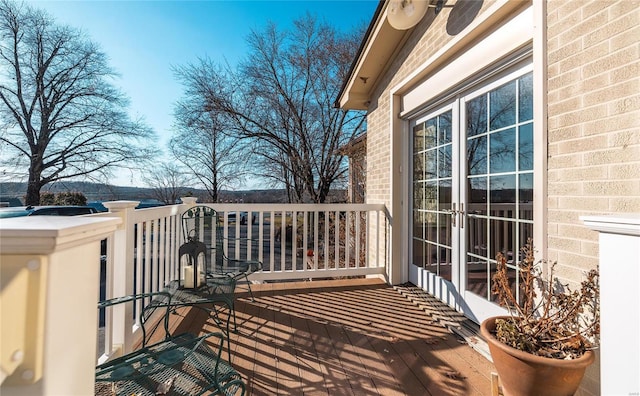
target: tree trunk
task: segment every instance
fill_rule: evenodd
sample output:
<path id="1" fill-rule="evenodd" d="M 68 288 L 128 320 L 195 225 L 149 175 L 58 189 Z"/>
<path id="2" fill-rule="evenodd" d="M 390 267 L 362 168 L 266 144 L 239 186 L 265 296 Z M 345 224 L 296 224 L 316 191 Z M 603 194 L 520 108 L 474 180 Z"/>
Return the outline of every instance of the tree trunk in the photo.
<path id="1" fill-rule="evenodd" d="M 32 206 L 40 205 L 40 190 L 44 184 L 42 180 L 42 172 L 43 166 L 41 153 L 43 153 L 44 149 L 40 150 L 31 146 L 31 158 L 29 168 L 29 176 L 25 201 L 25 205 Z"/>
<path id="2" fill-rule="evenodd" d="M 40 177 L 32 170 L 30 170 L 26 196 L 25 201 L 25 205 L 29 206 L 30 205 L 35 206 L 40 204 L 40 190 L 42 186 L 40 182 Z"/>

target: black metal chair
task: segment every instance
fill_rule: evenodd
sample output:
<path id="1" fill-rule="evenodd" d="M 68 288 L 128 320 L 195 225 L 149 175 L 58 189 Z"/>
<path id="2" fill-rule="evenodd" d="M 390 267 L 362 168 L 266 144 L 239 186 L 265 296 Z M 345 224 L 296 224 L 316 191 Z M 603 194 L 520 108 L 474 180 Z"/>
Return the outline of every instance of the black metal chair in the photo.
<path id="1" fill-rule="evenodd" d="M 188 333 L 173 335 L 168 331 L 169 311 L 173 305 L 171 293 L 166 292 L 158 292 L 116 298 L 98 303 L 98 309 L 107 309 L 112 306 L 124 303 L 134 303 L 141 299 L 150 301 L 139 311 L 140 321 L 143 331 L 142 348 L 97 366 L 95 390 L 95 395 L 155 395 L 159 394 L 192 395 L 210 394 L 233 395 L 245 395 L 245 385 L 241 377 L 228 361 L 221 358 L 225 335 L 221 332 L 209 333 L 199 336 Z M 154 334 L 160 326 L 164 329 L 164 336 L 160 335 L 161 341 L 148 345 L 148 336 Z M 158 319 L 154 313 L 163 308 L 163 313 Z M 149 325 L 154 331 L 148 330 Z"/>
<path id="2" fill-rule="evenodd" d="M 262 262 L 257 260 L 239 259 L 230 258 L 225 253 L 224 244 L 225 240 L 222 220 L 216 211 L 208 206 L 200 205 L 196 205 L 185 212 L 182 217 L 183 227 L 183 234 L 186 240 L 190 241 L 198 241 L 202 243 L 211 245 L 209 249 L 213 252 L 210 262 L 205 263 L 206 268 L 205 275 L 207 279 L 223 276 L 228 276 L 238 280 L 243 280 L 246 284 L 252 301 L 255 301 L 251 288 L 251 283 L 248 278 L 252 273 L 262 270 L 263 266 Z M 234 243 L 239 243 L 247 240 L 242 238 L 233 238 Z M 202 248 L 199 244 L 198 250 Z M 228 243 L 232 239 L 227 239 Z"/>
<path id="3" fill-rule="evenodd" d="M 187 241 L 177 249 L 179 254 L 178 276 L 166 286 L 165 291 L 169 292 L 171 296 L 172 311 L 182 306 L 190 306 L 207 311 L 227 336 L 227 350 L 231 361 L 231 356 L 229 336 L 230 332 L 230 321 L 233 320 L 233 332 L 237 331 L 237 324 L 234 305 L 237 278 L 228 274 L 213 271 L 208 260 L 210 251 L 205 242 L 213 240 L 217 231 L 217 213 L 209 207 L 200 205 L 191 208 L 182 215 L 183 238 Z M 219 310 L 220 306 L 227 309 L 227 317 L 221 317 Z"/>

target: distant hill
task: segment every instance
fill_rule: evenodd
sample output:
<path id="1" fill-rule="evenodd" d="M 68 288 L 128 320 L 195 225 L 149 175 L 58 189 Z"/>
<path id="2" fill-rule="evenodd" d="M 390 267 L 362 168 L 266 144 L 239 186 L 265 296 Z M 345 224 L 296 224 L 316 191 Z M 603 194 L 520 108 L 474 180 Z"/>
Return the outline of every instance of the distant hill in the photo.
<path id="1" fill-rule="evenodd" d="M 61 192 L 66 192 L 70 191 L 83 193 L 89 201 L 137 200 L 157 198 L 152 188 L 145 188 L 125 186 L 116 186 L 105 184 L 85 182 L 59 182 L 45 187 L 42 191 Z M 264 190 L 221 191 L 219 202 L 268 203 L 287 203 L 286 191 L 282 189 Z M 0 182 L 0 196 L 7 197 L 18 197 L 23 203 L 26 192 L 26 183 L 10 182 Z M 206 190 L 185 188 L 191 195 L 199 198 L 199 202 L 209 202 Z M 331 197 L 331 202 L 344 202 L 347 193 L 342 190 L 336 190 Z"/>
<path id="2" fill-rule="evenodd" d="M 149 199 L 154 198 L 152 189 L 123 186 L 115 186 L 104 184 L 84 182 L 63 182 L 49 185 L 42 189 L 42 191 L 49 191 L 54 193 L 71 191 L 76 192 L 81 192 L 86 196 L 88 201 L 126 200 Z M 6 182 L 0 184 L 0 195 L 5 196 L 15 196 L 24 201 L 24 196 L 26 193 L 26 183 Z"/>

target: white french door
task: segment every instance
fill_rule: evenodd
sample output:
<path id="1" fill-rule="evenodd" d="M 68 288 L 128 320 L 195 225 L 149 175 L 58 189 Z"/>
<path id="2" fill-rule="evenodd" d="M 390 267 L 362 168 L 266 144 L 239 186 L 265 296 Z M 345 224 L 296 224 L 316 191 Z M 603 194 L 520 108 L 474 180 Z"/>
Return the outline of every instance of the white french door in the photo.
<path id="1" fill-rule="evenodd" d="M 528 65 L 457 96 L 448 103 L 433 109 L 426 115 L 411 122 L 412 207 L 411 212 L 412 221 L 410 255 L 413 265 L 419 268 L 431 281 L 422 283 L 445 285 L 428 290 L 444 301 L 451 302 L 451 295 L 455 296 L 455 304 L 470 318 L 478 322 L 503 311 L 497 305 L 491 291 L 491 278 L 495 270 L 495 254 L 501 250 L 509 257 L 515 294 L 518 290 L 515 263 L 519 249 L 533 233 L 533 94 L 531 66 Z"/>

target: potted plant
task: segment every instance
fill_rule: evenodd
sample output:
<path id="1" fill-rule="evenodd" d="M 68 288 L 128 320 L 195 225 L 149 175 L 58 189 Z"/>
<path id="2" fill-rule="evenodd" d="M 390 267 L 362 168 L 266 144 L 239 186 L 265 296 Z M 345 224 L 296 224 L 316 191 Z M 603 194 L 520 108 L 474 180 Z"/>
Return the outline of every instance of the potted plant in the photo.
<path id="1" fill-rule="evenodd" d="M 481 325 L 481 333 L 487 341 L 505 395 L 573 395 L 579 386 L 586 369 L 594 360 L 594 350 L 599 333 L 599 296 L 598 273 L 595 269 L 588 273 L 579 290 L 572 290 L 554 277 L 555 262 L 551 263 L 545 260 L 535 261 L 532 241 L 530 238 L 521 250 L 521 261 L 514 263 L 519 271 L 519 285 L 510 276 L 506 255 L 498 253 L 496 257 L 497 265 L 493 280 L 492 293 L 497 295 L 500 305 L 506 308 L 510 315 L 488 318 Z M 548 275 L 542 276 L 543 265 L 547 263 Z"/>

